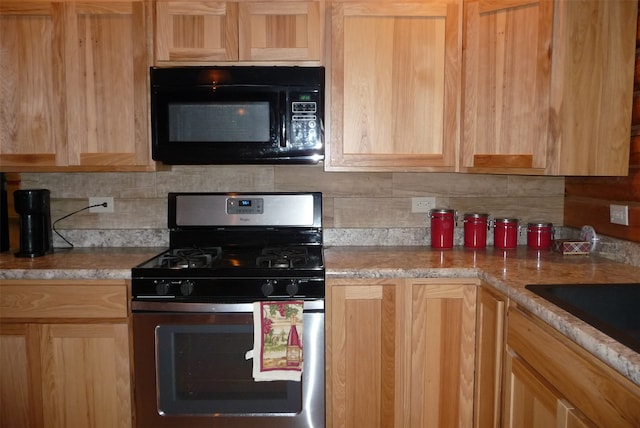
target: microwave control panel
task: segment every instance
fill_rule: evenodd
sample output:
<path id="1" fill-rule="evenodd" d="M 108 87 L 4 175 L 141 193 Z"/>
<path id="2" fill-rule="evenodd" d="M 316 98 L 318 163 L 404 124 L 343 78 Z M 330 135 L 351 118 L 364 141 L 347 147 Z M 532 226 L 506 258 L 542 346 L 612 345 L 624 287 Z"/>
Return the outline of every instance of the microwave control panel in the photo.
<path id="1" fill-rule="evenodd" d="M 314 98 L 318 95 L 314 94 L 299 94 L 299 101 L 291 101 L 291 134 L 289 144 L 294 147 L 298 147 L 313 148 L 322 144 L 319 133 L 320 123 L 318 112 L 318 102 Z"/>

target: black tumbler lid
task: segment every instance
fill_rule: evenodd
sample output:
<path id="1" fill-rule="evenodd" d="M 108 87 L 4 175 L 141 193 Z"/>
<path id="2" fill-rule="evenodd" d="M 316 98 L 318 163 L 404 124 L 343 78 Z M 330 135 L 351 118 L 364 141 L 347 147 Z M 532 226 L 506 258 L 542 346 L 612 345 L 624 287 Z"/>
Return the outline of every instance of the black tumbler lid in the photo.
<path id="1" fill-rule="evenodd" d="M 18 214 L 45 214 L 49 212 L 50 196 L 50 191 L 47 189 L 22 189 L 14 191 L 14 203 L 15 209 Z"/>

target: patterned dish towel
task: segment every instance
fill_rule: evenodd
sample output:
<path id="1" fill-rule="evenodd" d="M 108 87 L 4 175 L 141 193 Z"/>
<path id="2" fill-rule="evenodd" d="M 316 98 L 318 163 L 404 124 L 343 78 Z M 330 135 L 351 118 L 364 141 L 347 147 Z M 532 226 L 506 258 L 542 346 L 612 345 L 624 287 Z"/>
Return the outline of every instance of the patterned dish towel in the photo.
<path id="1" fill-rule="evenodd" d="M 253 358 L 253 376 L 255 381 L 268 381 L 281 380 L 300 381 L 303 367 L 303 353 L 302 349 L 303 337 L 303 301 L 289 301 L 267 302 L 254 302 L 254 349 L 246 353 L 246 359 Z"/>

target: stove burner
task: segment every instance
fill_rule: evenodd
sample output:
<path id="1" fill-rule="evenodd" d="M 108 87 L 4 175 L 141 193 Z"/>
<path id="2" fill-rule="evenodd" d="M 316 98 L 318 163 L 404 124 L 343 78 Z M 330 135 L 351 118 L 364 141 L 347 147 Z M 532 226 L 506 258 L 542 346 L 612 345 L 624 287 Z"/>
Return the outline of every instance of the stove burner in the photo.
<path id="1" fill-rule="evenodd" d="M 198 268 L 205 267 L 211 267 L 213 262 L 220 257 L 222 252 L 220 247 L 204 247 L 202 248 L 184 248 L 174 249 L 160 257 L 158 261 L 158 267 L 163 267 L 173 269 Z"/>
<path id="2" fill-rule="evenodd" d="M 306 265 L 307 261 L 307 249 L 303 247 L 270 247 L 264 248 L 256 259 L 256 264 L 258 267 L 277 268 L 293 268 Z"/>

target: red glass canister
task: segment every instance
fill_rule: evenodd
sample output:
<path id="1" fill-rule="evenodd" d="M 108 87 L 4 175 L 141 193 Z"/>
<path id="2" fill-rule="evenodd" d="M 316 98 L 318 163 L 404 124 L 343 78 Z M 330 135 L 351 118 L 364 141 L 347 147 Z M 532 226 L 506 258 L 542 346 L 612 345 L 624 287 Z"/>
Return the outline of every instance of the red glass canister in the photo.
<path id="1" fill-rule="evenodd" d="M 455 222 L 455 211 L 451 209 L 441 209 L 435 208 L 428 213 L 431 220 L 431 247 L 438 249 L 447 249 L 453 247 L 453 242 Z"/>
<path id="2" fill-rule="evenodd" d="M 487 227 L 488 214 L 482 213 L 466 213 L 464 216 L 464 247 L 477 249 L 486 247 L 486 241 L 488 226 Z"/>
<path id="3" fill-rule="evenodd" d="M 534 249 L 550 249 L 553 232 L 553 227 L 552 223 L 544 222 L 530 222 L 527 226 L 527 247 Z"/>
<path id="4" fill-rule="evenodd" d="M 501 249 L 509 249 L 516 248 L 517 244 L 519 228 L 518 219 L 510 218 L 496 218 L 494 221 L 494 247 Z"/>

